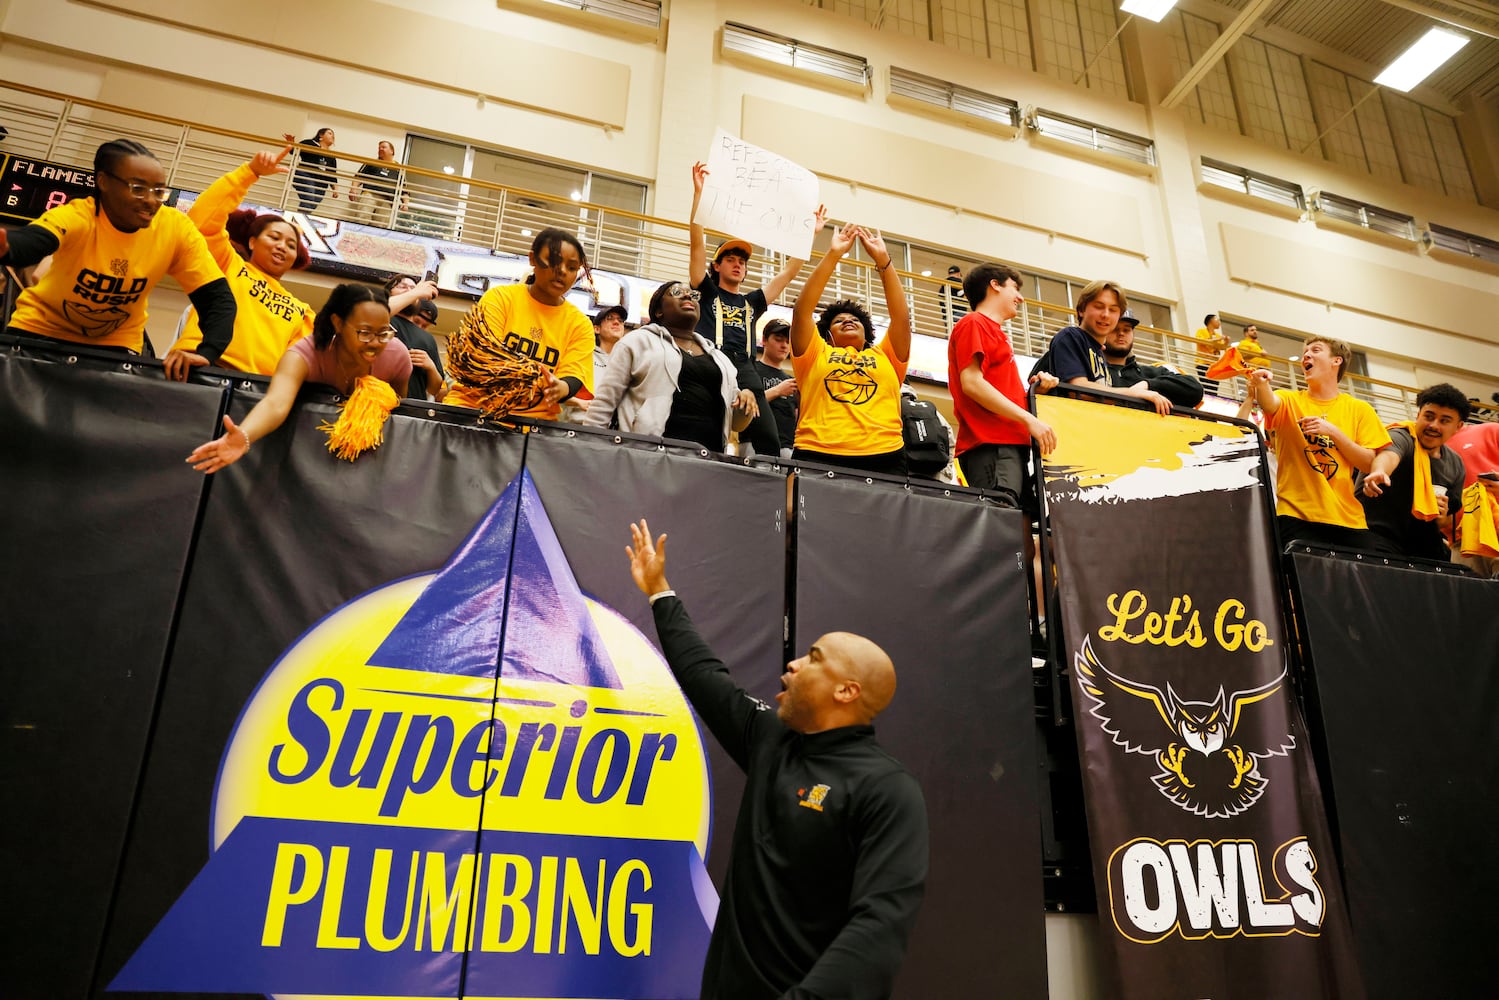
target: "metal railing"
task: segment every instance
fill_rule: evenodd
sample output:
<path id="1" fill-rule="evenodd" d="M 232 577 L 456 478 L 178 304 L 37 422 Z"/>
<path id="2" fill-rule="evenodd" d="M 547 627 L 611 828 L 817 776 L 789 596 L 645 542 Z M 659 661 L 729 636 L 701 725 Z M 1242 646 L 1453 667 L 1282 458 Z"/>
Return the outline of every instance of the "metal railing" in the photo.
<path id="1" fill-rule="evenodd" d="M 382 189 L 395 185 L 389 199 L 373 192 L 358 167 L 382 161 L 331 149 L 340 166 L 332 177 L 340 196 L 323 198 L 314 214 L 325 218 L 358 222 L 508 254 L 527 254 L 535 232 L 552 225 L 578 233 L 594 267 L 656 280 L 684 279 L 688 274 L 689 236 L 687 223 L 574 200 L 569 196 L 532 191 L 400 164 L 395 181 L 374 180 Z M 16 83 L 0 84 L 0 117 L 9 133 L 0 152 L 84 167 L 91 165 L 98 144 L 123 135 L 142 141 L 163 162 L 171 187 L 198 192 L 261 149 L 280 148 L 286 140 L 200 124 L 69 96 Z M 898 271 L 909 298 L 915 333 L 945 339 L 954 321 L 966 312 L 960 286 L 945 279 Z M 1039 357 L 1057 329 L 1074 322 L 1071 307 L 1029 301 L 1007 328 L 1017 353 Z M 1194 337 L 1143 325 L 1136 330 L 1136 355 L 1149 364 L 1168 364 L 1193 374 L 1200 359 Z M 824 302 L 847 297 L 866 303 L 877 317 L 885 313 L 881 284 L 871 263 L 847 258 L 839 263 L 824 293 Z M 1372 404 L 1386 420 L 1409 418 L 1418 389 L 1360 375 L 1348 375 L 1344 388 Z M 300 208 L 294 180 L 302 166 L 300 145 L 285 162 L 291 172 L 262 179 L 251 188 L 249 199 L 267 207 L 285 210 Z M 784 257 L 767 253 L 755 257 L 746 283 L 751 287 L 769 280 L 784 265 Z M 1298 387 L 1299 367 L 1290 360 L 1265 357 L 1276 388 Z M 808 271 L 804 269 L 778 300 L 788 306 L 801 291 Z M 1479 404 L 1478 418 L 1499 421 L 1499 408 Z M 362 181 L 359 201 L 350 201 L 351 182 Z"/>

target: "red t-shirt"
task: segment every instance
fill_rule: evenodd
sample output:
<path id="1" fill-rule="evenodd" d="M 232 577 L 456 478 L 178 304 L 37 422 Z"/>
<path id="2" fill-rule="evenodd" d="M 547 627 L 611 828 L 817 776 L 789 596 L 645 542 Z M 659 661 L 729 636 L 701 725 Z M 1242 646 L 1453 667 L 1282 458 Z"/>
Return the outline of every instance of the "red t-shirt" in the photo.
<path id="1" fill-rule="evenodd" d="M 977 358 L 984 380 L 1024 410 L 1027 405 L 1027 393 L 1016 364 L 1012 347 L 1001 325 L 983 314 L 975 312 L 965 316 L 954 326 L 949 341 L 949 389 L 958 421 L 956 451 L 959 456 L 974 447 L 983 444 L 1030 445 L 1031 437 L 1024 424 L 1000 416 L 967 397 L 961 386 L 960 371 Z"/>
<path id="2" fill-rule="evenodd" d="M 1471 486 L 1480 472 L 1499 471 L 1499 424 L 1471 424 L 1461 429 L 1448 441 L 1447 446 L 1463 459 L 1465 470 L 1465 486 Z"/>

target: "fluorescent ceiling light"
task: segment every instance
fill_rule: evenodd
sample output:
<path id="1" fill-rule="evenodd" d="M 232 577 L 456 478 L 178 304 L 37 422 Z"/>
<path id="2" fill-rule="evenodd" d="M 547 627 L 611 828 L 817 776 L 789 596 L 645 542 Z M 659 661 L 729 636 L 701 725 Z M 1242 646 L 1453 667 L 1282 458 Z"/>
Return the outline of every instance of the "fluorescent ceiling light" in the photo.
<path id="1" fill-rule="evenodd" d="M 1119 8 L 1124 12 L 1135 15 L 1154 22 L 1158 22 L 1175 6 L 1176 0 L 1123 0 Z"/>
<path id="2" fill-rule="evenodd" d="M 1448 60 L 1469 41 L 1468 37 L 1440 28 L 1430 28 L 1428 32 L 1401 55 L 1374 80 L 1375 84 L 1401 92 L 1408 92 Z"/>

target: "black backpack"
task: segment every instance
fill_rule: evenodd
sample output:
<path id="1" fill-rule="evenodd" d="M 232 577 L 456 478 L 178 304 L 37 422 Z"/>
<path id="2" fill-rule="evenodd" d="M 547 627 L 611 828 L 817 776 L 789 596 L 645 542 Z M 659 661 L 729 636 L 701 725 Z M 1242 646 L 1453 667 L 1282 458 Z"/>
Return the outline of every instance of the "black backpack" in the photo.
<path id="1" fill-rule="evenodd" d="M 948 429 L 942 422 L 935 406 L 931 402 L 903 395 L 901 399 L 901 413 L 906 463 L 909 474 L 935 477 L 945 469 L 950 459 L 950 438 Z"/>

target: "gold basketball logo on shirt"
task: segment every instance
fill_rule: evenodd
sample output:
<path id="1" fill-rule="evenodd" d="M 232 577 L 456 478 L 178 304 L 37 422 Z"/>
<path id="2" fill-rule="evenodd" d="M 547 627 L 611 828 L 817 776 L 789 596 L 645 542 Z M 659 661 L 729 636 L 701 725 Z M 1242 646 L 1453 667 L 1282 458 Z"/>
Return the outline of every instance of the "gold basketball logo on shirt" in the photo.
<path id="1" fill-rule="evenodd" d="M 830 396 L 835 401 L 852 405 L 864 405 L 873 399 L 878 387 L 877 382 L 871 374 L 858 368 L 835 368 L 825 377 L 825 385 Z"/>
<path id="2" fill-rule="evenodd" d="M 1330 482 L 1339 470 L 1339 463 L 1333 453 L 1334 443 L 1328 435 L 1315 435 L 1308 438 L 1308 446 L 1303 450 L 1308 462 L 1311 467 Z"/>
<path id="3" fill-rule="evenodd" d="M 129 312 L 116 306 L 93 306 L 73 301 L 64 301 L 63 306 L 64 317 L 87 337 L 94 338 L 103 337 L 113 332 L 123 323 L 130 318 Z"/>

